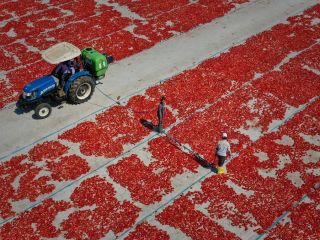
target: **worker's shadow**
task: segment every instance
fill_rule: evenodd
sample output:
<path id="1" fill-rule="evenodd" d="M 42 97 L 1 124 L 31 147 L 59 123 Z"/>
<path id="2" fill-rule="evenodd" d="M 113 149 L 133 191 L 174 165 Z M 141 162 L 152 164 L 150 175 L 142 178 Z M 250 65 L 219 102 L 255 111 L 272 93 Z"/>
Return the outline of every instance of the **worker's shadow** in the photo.
<path id="1" fill-rule="evenodd" d="M 200 165 L 204 168 L 210 169 L 212 172 L 217 173 L 218 171 L 216 167 L 212 164 L 202 157 L 197 153 L 193 155 L 194 158 L 199 164 Z"/>
<path id="2" fill-rule="evenodd" d="M 142 125 L 150 130 L 157 132 L 158 132 L 158 126 L 153 124 L 153 123 L 145 119 L 140 119 L 140 122 Z"/>
<path id="3" fill-rule="evenodd" d="M 216 167 L 198 154 L 198 153 L 194 154 L 193 153 L 193 158 L 198 164 L 204 168 L 209 169 L 213 172 L 216 173 L 218 172 Z M 145 119 L 140 119 L 140 123 L 145 127 L 153 131 L 159 132 L 158 131 L 158 126 L 153 124 L 153 123 Z M 171 144 L 178 149 L 181 150 L 180 148 L 174 141 L 170 140 L 169 139 L 170 144 Z"/>

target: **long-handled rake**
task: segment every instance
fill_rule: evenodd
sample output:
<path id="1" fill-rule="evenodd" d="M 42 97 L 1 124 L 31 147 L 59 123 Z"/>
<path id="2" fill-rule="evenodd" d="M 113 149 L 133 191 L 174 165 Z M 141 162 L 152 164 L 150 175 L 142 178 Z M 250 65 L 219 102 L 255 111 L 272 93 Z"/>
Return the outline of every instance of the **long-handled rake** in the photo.
<path id="1" fill-rule="evenodd" d="M 162 132 L 166 137 L 178 146 L 178 147 L 181 151 L 186 152 L 192 155 L 200 164 L 202 166 L 206 168 L 210 168 L 212 171 L 217 172 L 217 169 L 208 161 L 199 154 L 183 144 L 178 140 L 174 137 L 168 133 L 166 132 Z"/>

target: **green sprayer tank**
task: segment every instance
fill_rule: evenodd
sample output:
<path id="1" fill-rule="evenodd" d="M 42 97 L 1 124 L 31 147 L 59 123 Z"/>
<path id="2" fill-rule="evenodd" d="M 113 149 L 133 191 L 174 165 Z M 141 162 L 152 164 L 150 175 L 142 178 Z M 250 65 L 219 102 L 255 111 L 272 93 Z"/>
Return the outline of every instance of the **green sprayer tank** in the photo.
<path id="1" fill-rule="evenodd" d="M 86 69 L 94 76 L 98 78 L 101 78 L 105 76 L 106 71 L 108 67 L 106 56 L 100 53 L 94 49 L 90 47 L 87 47 L 81 51 L 81 55 L 84 67 Z"/>

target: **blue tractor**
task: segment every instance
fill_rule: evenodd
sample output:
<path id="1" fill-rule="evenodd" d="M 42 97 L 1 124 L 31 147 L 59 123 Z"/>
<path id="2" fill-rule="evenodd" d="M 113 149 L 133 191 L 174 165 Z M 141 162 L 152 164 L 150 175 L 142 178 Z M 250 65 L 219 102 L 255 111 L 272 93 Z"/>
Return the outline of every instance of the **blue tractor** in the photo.
<path id="1" fill-rule="evenodd" d="M 54 69 L 51 74 L 44 76 L 25 85 L 17 103 L 17 107 L 24 109 L 29 108 L 34 108 L 36 118 L 41 119 L 47 118 L 51 113 L 52 109 L 51 104 L 62 100 L 66 100 L 73 104 L 79 104 L 87 101 L 92 97 L 97 80 L 104 78 L 104 77 L 109 65 L 113 60 L 112 56 L 107 56 L 106 54 L 102 54 L 90 47 L 88 47 L 82 50 L 67 42 L 61 42 L 49 48 L 42 53 L 42 58 L 50 64 L 58 64 Z"/>

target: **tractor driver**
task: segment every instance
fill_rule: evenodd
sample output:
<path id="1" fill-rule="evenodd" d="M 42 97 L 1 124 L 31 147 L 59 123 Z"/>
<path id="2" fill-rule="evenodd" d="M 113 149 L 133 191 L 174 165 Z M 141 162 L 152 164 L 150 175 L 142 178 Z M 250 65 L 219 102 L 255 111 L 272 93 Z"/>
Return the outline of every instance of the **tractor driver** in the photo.
<path id="1" fill-rule="evenodd" d="M 58 64 L 52 72 L 52 76 L 53 75 L 59 79 L 59 87 L 63 89 L 64 86 L 69 77 L 73 75 L 75 72 L 75 64 L 73 60 L 69 60 Z"/>

